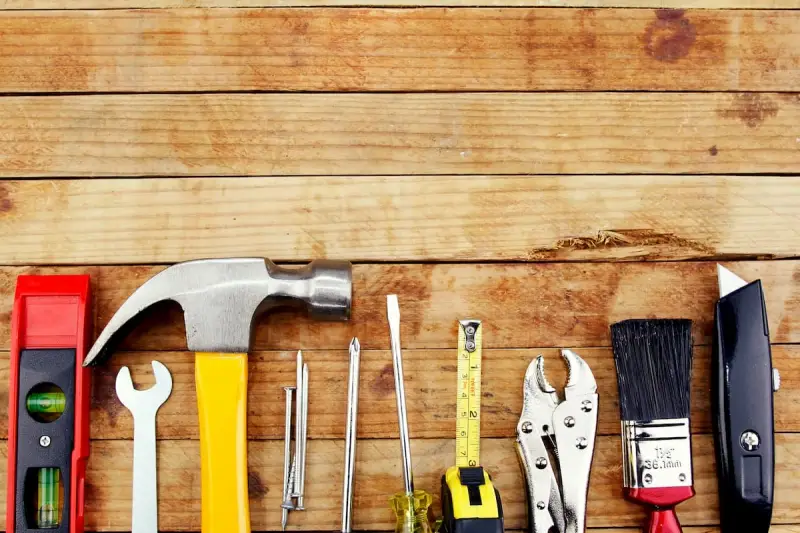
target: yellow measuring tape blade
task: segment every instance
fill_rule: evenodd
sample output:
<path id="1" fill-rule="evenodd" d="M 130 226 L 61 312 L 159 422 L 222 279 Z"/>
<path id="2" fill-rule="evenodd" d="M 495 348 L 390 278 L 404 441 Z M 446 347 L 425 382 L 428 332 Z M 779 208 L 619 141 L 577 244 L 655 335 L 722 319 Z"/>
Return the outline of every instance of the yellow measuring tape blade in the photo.
<path id="1" fill-rule="evenodd" d="M 477 320 L 460 320 L 459 324 L 458 343 L 458 362 L 456 438 L 456 467 L 468 467 L 480 465 L 480 412 L 481 390 L 481 351 L 482 331 L 481 322 Z M 472 341 L 474 336 L 474 349 L 471 344 L 468 349 L 467 342 L 468 338 Z M 474 334 L 467 333 L 469 328 L 474 328 Z"/>

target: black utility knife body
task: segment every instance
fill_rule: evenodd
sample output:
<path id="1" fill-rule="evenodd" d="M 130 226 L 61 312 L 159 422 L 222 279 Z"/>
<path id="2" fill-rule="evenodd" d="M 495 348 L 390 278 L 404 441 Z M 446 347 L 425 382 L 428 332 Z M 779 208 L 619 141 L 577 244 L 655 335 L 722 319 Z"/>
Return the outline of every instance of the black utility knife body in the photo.
<path id="1" fill-rule="evenodd" d="M 779 373 L 772 366 L 767 317 L 761 280 L 748 283 L 723 267 L 718 265 L 720 298 L 716 305 L 714 346 L 712 369 L 712 396 L 721 514 L 721 533 L 764 533 L 769 530 L 772 514 L 775 464 L 774 453 L 773 392 L 778 390 L 780 383 Z"/>

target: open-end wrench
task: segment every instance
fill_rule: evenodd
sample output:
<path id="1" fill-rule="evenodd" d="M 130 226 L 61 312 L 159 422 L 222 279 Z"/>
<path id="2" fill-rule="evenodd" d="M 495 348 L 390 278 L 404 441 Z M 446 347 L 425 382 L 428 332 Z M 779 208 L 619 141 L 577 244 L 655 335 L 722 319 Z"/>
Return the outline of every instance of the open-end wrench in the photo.
<path id="1" fill-rule="evenodd" d="M 133 385 L 129 368 L 121 367 L 116 379 L 116 392 L 120 401 L 132 414 L 134 421 L 134 454 L 133 477 L 132 520 L 131 533 L 158 533 L 157 473 L 156 450 L 156 414 L 161 405 L 166 401 L 172 391 L 172 377 L 167 368 L 157 360 L 151 362 L 156 381 L 154 386 L 146 390 L 136 390 Z"/>

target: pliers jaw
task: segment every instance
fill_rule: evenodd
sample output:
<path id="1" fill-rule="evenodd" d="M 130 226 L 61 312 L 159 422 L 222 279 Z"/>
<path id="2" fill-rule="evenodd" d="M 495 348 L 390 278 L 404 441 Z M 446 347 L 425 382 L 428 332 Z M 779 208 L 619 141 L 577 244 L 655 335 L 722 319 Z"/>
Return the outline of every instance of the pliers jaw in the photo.
<path id="1" fill-rule="evenodd" d="M 534 433 L 543 437 L 553 435 L 552 420 L 552 415 L 559 402 L 557 391 L 550 385 L 544 373 L 544 358 L 540 355 L 530 364 L 526 372 L 523 393 L 523 412 L 518 426 L 517 435 L 522 430 L 526 433 Z M 528 432 L 529 424 L 533 426 L 533 430 Z"/>
<path id="2" fill-rule="evenodd" d="M 524 382 L 522 414 L 517 426 L 517 449 L 526 483 L 528 502 L 529 531 L 533 533 L 548 533 L 554 526 L 559 533 L 582 533 L 584 529 L 587 491 L 597 425 L 597 386 L 591 370 L 584 360 L 570 350 L 563 350 L 561 354 L 569 368 L 569 377 L 565 392 L 565 401 L 559 401 L 557 390 L 548 382 L 544 373 L 544 359 L 540 355 L 528 367 Z M 559 464 L 554 465 L 545 442 L 552 446 L 560 464 L 567 465 L 562 471 Z M 561 476 L 557 479 L 555 469 L 561 470 Z"/>
<path id="3" fill-rule="evenodd" d="M 569 371 L 569 376 L 565 391 L 566 400 L 570 400 L 597 393 L 597 383 L 590 368 L 586 362 L 575 353 L 565 348 L 561 353 L 567 364 Z"/>

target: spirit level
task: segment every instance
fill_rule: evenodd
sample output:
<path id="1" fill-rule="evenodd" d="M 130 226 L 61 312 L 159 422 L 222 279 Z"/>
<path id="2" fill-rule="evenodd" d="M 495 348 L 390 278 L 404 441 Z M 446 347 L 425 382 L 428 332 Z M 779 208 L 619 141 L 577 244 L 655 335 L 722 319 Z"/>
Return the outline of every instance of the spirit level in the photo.
<path id="1" fill-rule="evenodd" d="M 24 276 L 18 278 L 12 314 L 10 365 L 8 466 L 6 532 L 23 533 L 44 529 L 57 533 L 82 533 L 84 525 L 84 481 L 89 452 L 89 409 L 90 377 L 87 369 L 82 366 L 91 329 L 89 277 L 85 275 L 63 276 Z"/>

